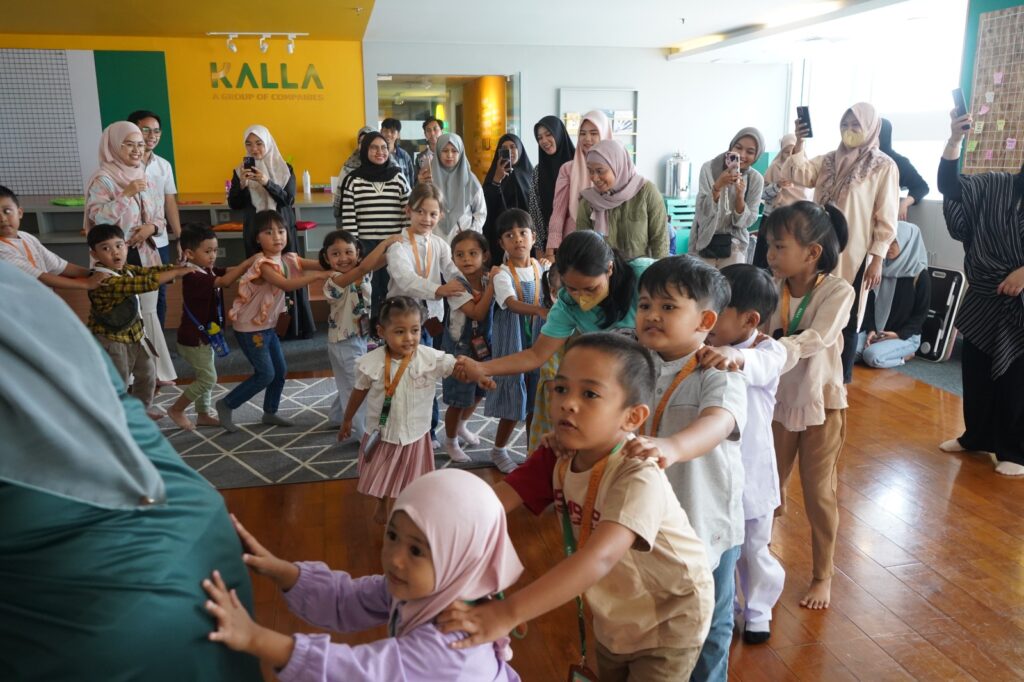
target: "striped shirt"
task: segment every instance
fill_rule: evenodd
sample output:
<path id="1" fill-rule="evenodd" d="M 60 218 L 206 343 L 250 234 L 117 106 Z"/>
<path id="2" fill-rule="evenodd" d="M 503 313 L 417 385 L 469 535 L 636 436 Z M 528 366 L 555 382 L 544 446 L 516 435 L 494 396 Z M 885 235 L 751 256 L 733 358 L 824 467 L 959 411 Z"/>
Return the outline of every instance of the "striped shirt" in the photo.
<path id="1" fill-rule="evenodd" d="M 964 267 L 969 287 L 956 319 L 957 330 L 992 359 L 992 379 L 1000 377 L 1016 359 L 1024 354 L 1024 295 L 1012 297 L 996 293 L 998 286 L 1010 273 L 1024 266 L 1024 200 L 1014 192 L 1014 175 L 1007 173 L 989 173 L 957 176 L 957 161 L 944 159 L 940 162 L 939 187 L 944 196 L 943 210 L 949 233 L 955 239 L 963 243 L 965 251 Z"/>
<path id="2" fill-rule="evenodd" d="M 409 186 L 403 175 L 399 173 L 387 182 L 373 182 L 350 175 L 346 177 L 342 187 L 341 220 L 341 227 L 364 240 L 381 240 L 398 233 L 408 225 L 408 218 L 404 210 L 410 193 Z"/>

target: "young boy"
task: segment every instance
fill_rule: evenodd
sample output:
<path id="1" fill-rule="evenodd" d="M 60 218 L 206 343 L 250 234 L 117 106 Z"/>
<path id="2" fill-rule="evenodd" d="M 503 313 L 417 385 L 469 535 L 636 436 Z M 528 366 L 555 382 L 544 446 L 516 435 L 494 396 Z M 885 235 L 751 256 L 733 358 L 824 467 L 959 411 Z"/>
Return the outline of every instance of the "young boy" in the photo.
<path id="1" fill-rule="evenodd" d="M 745 604 L 741 607 L 738 593 L 734 605 L 734 613 L 742 617 L 744 641 L 751 644 L 765 643 L 770 637 L 771 611 L 784 588 L 785 570 L 769 550 L 774 512 L 780 503 L 779 482 L 771 423 L 773 418 L 779 379 L 786 360 L 786 348 L 777 341 L 757 331 L 761 321 L 770 319 L 778 303 L 778 291 L 772 276 L 766 271 L 749 264 L 734 264 L 720 271 L 730 284 L 731 299 L 706 340 L 707 345 L 697 353 L 702 367 L 724 370 L 741 370 L 747 381 L 747 421 L 741 444 L 742 461 L 745 475 L 743 502 L 745 534 L 736 569 Z"/>
<path id="2" fill-rule="evenodd" d="M 200 426 L 220 426 L 220 421 L 212 411 L 212 390 L 217 381 L 214 350 L 210 344 L 207 332 L 198 330 L 197 322 L 209 331 L 214 325 L 223 330 L 224 322 L 224 306 L 221 288 L 229 286 L 245 273 L 255 259 L 255 255 L 230 269 L 214 268 L 218 247 L 217 235 L 210 226 L 199 224 L 187 224 L 182 229 L 179 245 L 189 271 L 182 279 L 182 293 L 183 309 L 177 336 L 178 352 L 193 369 L 195 377 L 167 413 L 174 423 L 184 430 L 194 430 L 195 424 L 183 413 L 190 403 L 196 402 L 197 422 Z"/>
<path id="3" fill-rule="evenodd" d="M 109 276 L 98 287 L 88 293 L 92 305 L 87 325 L 110 356 L 126 385 L 134 375 L 130 393 L 141 400 L 148 408 L 153 397 L 155 386 L 155 366 L 150 354 L 153 350 L 143 345 L 144 334 L 143 322 L 139 314 L 138 294 L 154 291 L 162 284 L 188 273 L 190 269 L 171 265 L 143 267 L 126 264 L 128 250 L 123 231 L 115 225 L 98 224 L 88 232 L 87 239 L 91 256 L 99 263 L 94 269 Z"/>
<path id="4" fill-rule="evenodd" d="M 0 186 L 0 260 L 8 262 L 38 279 L 42 283 L 54 288 L 89 290 L 94 289 L 108 276 L 102 273 L 91 274 L 87 268 L 69 263 L 44 247 L 34 235 L 19 232 L 21 219 L 24 213 L 16 193 L 4 186 Z"/>
<path id="5" fill-rule="evenodd" d="M 626 445 L 625 454 L 630 457 L 656 458 L 665 471 L 698 536 L 704 541 L 715 583 L 715 605 L 710 632 L 694 671 L 693 679 L 726 682 L 733 625 L 734 571 L 744 533 L 742 497 L 744 476 L 738 439 L 746 421 L 746 388 L 742 374 L 700 368 L 696 355 L 730 297 L 729 284 L 716 269 L 690 256 L 681 255 L 662 259 L 649 266 L 640 279 L 636 326 L 639 343 L 657 353 L 657 391 L 648 396 L 655 413 L 642 431 L 645 435 Z"/>
<path id="6" fill-rule="evenodd" d="M 649 353 L 631 340 L 614 333 L 585 334 L 571 342 L 551 386 L 551 414 L 559 447 L 576 454 L 560 459 L 544 445 L 495 488 L 507 511 L 524 505 L 537 515 L 554 501 L 558 515 L 569 514 L 573 544 L 579 549 L 535 581 L 504 600 L 477 607 L 454 606 L 437 620 L 444 632 L 463 630 L 471 635 L 454 646 L 463 648 L 505 636 L 516 624 L 530 620 L 585 592 L 592 611 L 600 680 L 685 680 L 690 676 L 710 624 L 713 587 L 705 551 L 682 510 L 664 473 L 652 462 L 625 458 L 621 448 L 650 415 L 644 398 L 655 390 L 654 362 Z"/>

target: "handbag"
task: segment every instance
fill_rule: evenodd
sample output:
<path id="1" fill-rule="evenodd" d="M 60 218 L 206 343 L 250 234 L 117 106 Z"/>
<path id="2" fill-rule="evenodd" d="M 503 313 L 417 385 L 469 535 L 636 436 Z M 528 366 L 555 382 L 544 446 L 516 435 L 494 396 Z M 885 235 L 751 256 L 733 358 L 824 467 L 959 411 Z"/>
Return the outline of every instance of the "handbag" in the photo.
<path id="1" fill-rule="evenodd" d="M 731 234 L 725 233 L 715 233 L 707 246 L 699 251 L 699 256 L 710 259 L 722 259 L 730 257 L 732 253 L 732 238 Z"/>
<path id="2" fill-rule="evenodd" d="M 196 327 L 199 332 L 204 335 L 207 341 L 218 357 L 225 357 L 230 353 L 230 349 L 227 343 L 222 330 L 223 316 L 221 301 L 219 295 L 217 295 L 217 320 L 213 321 L 207 326 L 201 324 L 183 301 L 183 310 Z"/>

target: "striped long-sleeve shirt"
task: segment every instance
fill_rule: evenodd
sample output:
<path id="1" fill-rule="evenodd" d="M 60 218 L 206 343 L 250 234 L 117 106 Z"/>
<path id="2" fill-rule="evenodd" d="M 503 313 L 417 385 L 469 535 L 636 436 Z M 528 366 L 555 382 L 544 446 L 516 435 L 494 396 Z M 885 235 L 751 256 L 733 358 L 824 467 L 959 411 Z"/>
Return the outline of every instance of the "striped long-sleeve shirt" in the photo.
<path id="1" fill-rule="evenodd" d="M 364 240 L 381 240 L 398 233 L 409 224 L 405 209 L 410 192 L 409 185 L 400 172 L 387 182 L 372 182 L 352 175 L 346 176 L 341 192 L 342 196 L 341 209 L 341 227 Z"/>

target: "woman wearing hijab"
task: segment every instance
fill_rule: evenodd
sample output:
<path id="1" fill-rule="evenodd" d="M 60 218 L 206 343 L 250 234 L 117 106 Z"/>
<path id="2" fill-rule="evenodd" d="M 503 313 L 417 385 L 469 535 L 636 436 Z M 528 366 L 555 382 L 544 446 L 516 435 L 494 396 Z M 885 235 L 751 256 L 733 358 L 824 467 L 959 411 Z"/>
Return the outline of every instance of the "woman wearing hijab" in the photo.
<path id="1" fill-rule="evenodd" d="M 433 231 L 450 243 L 456 233 L 466 230 L 482 231 L 487 215 L 487 208 L 481 185 L 470 169 L 465 153 L 464 143 L 460 136 L 454 133 L 447 133 L 440 136 L 435 146 L 436 152 L 430 160 L 432 181 L 442 192 L 443 212 Z"/>
<path id="2" fill-rule="evenodd" d="M 538 161 L 533 174 L 529 199 L 529 212 L 534 223 L 536 237 L 535 245 L 538 253 L 546 253 L 548 227 L 554 208 L 555 187 L 560 169 L 564 164 L 573 160 L 575 153 L 575 147 L 562 121 L 554 115 L 549 115 L 542 118 L 534 127 L 534 132 L 538 145 Z"/>
<path id="3" fill-rule="evenodd" d="M 729 265 L 746 262 L 749 240 L 748 229 L 757 221 L 765 179 L 752 166 L 760 157 L 764 150 L 763 136 L 756 128 L 748 127 L 740 130 L 732 139 L 727 150 L 704 164 L 700 171 L 694 223 L 689 243 L 689 253 L 720 269 Z"/>
<path id="4" fill-rule="evenodd" d="M 931 294 L 927 252 L 921 233 L 916 225 L 900 221 L 897 228 L 897 237 L 891 244 L 882 268 L 882 279 L 877 289 L 869 293 L 863 327 L 858 336 L 857 357 L 870 367 L 890 368 L 902 365 L 915 354 L 921 343 L 921 330 L 929 309 Z"/>
<path id="5" fill-rule="evenodd" d="M 576 229 L 576 221 L 581 191 L 592 186 L 586 164 L 587 154 L 599 141 L 612 139 L 612 124 L 601 110 L 593 110 L 584 115 L 580 124 L 576 149 L 572 160 L 563 164 L 559 171 L 556 183 L 552 212 L 547 228 L 547 236 L 545 248 L 547 257 L 554 262 L 554 253 L 559 247 L 564 237 Z"/>
<path id="6" fill-rule="evenodd" d="M 355 148 L 346 160 L 339 172 L 338 179 L 338 183 L 334 190 L 333 201 L 333 208 L 336 221 L 336 225 L 340 230 L 342 227 L 342 215 L 341 204 L 342 198 L 341 189 L 344 179 L 354 170 L 360 166 L 360 153 L 363 139 L 366 134 L 375 130 L 368 126 L 364 126 L 357 132 L 357 143 Z"/>
<path id="7" fill-rule="evenodd" d="M 405 209 L 410 192 L 409 185 L 397 164 L 390 164 L 387 142 L 381 133 L 371 130 L 363 135 L 359 151 L 359 164 L 341 183 L 340 192 L 342 197 L 340 227 L 359 237 L 363 247 L 363 253 L 368 254 L 383 240 L 402 231 L 409 224 Z M 371 319 L 375 319 L 385 299 L 390 279 L 387 268 L 380 268 L 372 274 Z"/>
<path id="8" fill-rule="evenodd" d="M 944 215 L 950 235 L 965 246 L 964 269 L 969 287 L 957 315 L 956 326 L 964 338 L 962 361 L 964 434 L 941 444 L 940 449 L 949 452 L 970 451 L 995 453 L 997 474 L 1024 477 L 1024 368 L 1024 199 L 1024 164 L 1018 173 L 991 172 L 974 175 L 958 175 L 958 161 L 965 128 L 972 124 L 970 113 L 958 118 L 953 113 L 950 138 L 943 153 L 939 169 L 938 186 L 944 197 Z"/>
<path id="9" fill-rule="evenodd" d="M 854 105 L 844 113 L 840 125 L 842 141 L 837 149 L 809 160 L 803 150 L 807 128 L 798 120 L 796 124 L 797 141 L 792 154 L 783 167 L 783 175 L 798 185 L 814 188 L 814 201 L 822 205 L 832 203 L 840 209 L 848 223 L 848 242 L 841 254 L 839 264 L 834 273 L 853 285 L 856 295 L 848 324 L 843 332 L 844 343 L 842 356 L 845 382 L 850 384 L 855 357 L 857 335 L 866 305 L 866 293 L 878 286 L 881 280 L 882 265 L 896 232 L 899 197 L 898 171 L 895 163 L 879 149 L 881 122 L 873 106 L 863 102 Z"/>
<path id="10" fill-rule="evenodd" d="M 895 152 L 892 147 L 892 123 L 882 117 L 879 141 L 879 149 L 895 162 L 898 170 L 900 190 L 907 189 L 909 194 L 900 200 L 898 217 L 899 221 L 906 221 L 909 207 L 920 203 L 929 192 L 929 187 L 927 183 L 912 164 L 909 159 Z"/>
<path id="11" fill-rule="evenodd" d="M 5 680 L 144 680 L 255 681 L 263 679 L 256 661 L 207 642 L 208 619 L 195 604 L 204 597 L 200 582 L 216 566 L 244 604 L 252 605 L 249 575 L 241 559 L 241 547 L 217 490 L 183 462 L 145 413 L 141 402 L 130 397 L 109 359 L 71 310 L 44 286 L 5 262 L 0 267 L 0 366 L 0 393 L 5 399 L 0 418 L 0 565 L 0 666 Z"/>
<path id="12" fill-rule="evenodd" d="M 594 145 L 587 156 L 587 167 L 592 186 L 581 191 L 576 224 L 576 230 L 593 230 L 604 237 L 612 247 L 619 250 L 627 260 L 640 257 L 661 258 L 668 255 L 667 217 L 663 198 L 654 184 L 637 173 L 628 151 L 622 144 L 614 140 L 603 140 Z"/>
<path id="13" fill-rule="evenodd" d="M 764 176 L 764 189 L 762 194 L 763 206 L 762 225 L 773 210 L 804 200 L 813 200 L 813 192 L 807 188 L 797 185 L 786 177 L 782 171 L 785 163 L 791 155 L 797 139 L 795 134 L 787 133 L 780 140 L 780 151 L 771 162 Z M 752 264 L 763 269 L 769 269 L 767 262 L 767 245 L 766 232 L 759 228 Z"/>
<path id="14" fill-rule="evenodd" d="M 502 136 L 483 184 L 483 190 L 487 211 L 487 216 L 483 226 L 483 233 L 490 245 L 491 263 L 499 265 L 504 261 L 504 253 L 500 246 L 500 240 L 495 232 L 498 217 L 507 209 L 512 208 L 528 209 L 528 200 L 533 170 L 533 166 L 519 137 L 510 133 Z"/>
<path id="15" fill-rule="evenodd" d="M 160 211 L 157 201 L 163 201 L 158 189 L 147 180 L 144 162 L 145 145 L 141 130 L 133 123 L 121 121 L 110 125 L 103 132 L 99 147 L 99 167 L 87 182 L 84 222 L 84 229 L 87 233 L 95 224 L 111 224 L 121 227 L 129 247 L 128 262 L 135 265 L 156 266 L 162 262 L 153 237 L 164 231 L 165 222 L 156 219 Z M 139 295 L 139 310 L 144 326 L 144 333 L 151 351 L 155 351 L 154 361 L 158 385 L 171 384 L 177 377 L 157 312 L 159 292 L 154 291 Z M 148 412 L 155 420 L 164 416 L 164 411 L 152 405 Z"/>
<path id="16" fill-rule="evenodd" d="M 227 202 L 232 209 L 244 211 L 243 224 L 243 241 L 246 257 L 253 255 L 256 242 L 254 233 L 256 213 L 265 210 L 275 210 L 281 215 L 288 232 L 288 241 L 284 253 L 295 252 L 297 243 L 294 206 L 296 189 L 296 179 L 293 169 L 284 159 L 270 131 L 263 125 L 253 125 L 245 130 L 244 141 L 246 155 L 255 158 L 254 168 L 246 169 L 242 164 L 234 170 Z M 309 302 L 308 289 L 302 288 L 288 294 L 292 315 L 291 326 L 285 338 L 311 338 L 316 329 Z"/>

